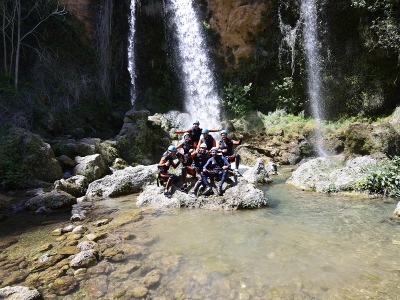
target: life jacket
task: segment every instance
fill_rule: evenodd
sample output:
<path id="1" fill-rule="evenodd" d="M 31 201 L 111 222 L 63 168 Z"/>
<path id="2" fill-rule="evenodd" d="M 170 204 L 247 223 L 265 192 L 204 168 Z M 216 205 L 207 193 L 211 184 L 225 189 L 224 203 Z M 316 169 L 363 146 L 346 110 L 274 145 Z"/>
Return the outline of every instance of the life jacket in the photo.
<path id="1" fill-rule="evenodd" d="M 200 139 L 200 137 L 202 133 L 202 129 L 198 127 L 196 130 L 193 126 L 192 129 L 191 127 L 189 134 L 190 132 L 191 139 L 192 141 L 197 143 Z"/>
<path id="2" fill-rule="evenodd" d="M 207 146 L 207 150 L 210 150 L 213 146 L 213 144 L 214 138 L 210 135 L 209 134 L 207 139 L 203 138 L 205 137 L 201 138 L 200 144 L 203 143 L 205 143 Z"/>
<path id="3" fill-rule="evenodd" d="M 196 156 L 193 159 L 192 166 L 197 169 L 202 170 L 204 166 L 208 160 L 209 153 L 203 153 L 197 152 Z"/>
<path id="4" fill-rule="evenodd" d="M 173 162 L 173 157 L 167 152 L 169 151 L 165 152 L 162 156 L 162 158 L 164 158 L 171 163 L 170 164 L 169 166 L 162 165 L 158 165 L 158 174 L 163 173 L 167 173 L 172 162 Z"/>
<path id="5" fill-rule="evenodd" d="M 219 148 L 222 150 L 227 149 L 227 152 L 223 154 L 225 155 L 223 156 L 231 156 L 233 153 L 233 143 L 231 139 L 227 138 L 225 144 L 223 140 L 220 140 L 219 143 Z"/>

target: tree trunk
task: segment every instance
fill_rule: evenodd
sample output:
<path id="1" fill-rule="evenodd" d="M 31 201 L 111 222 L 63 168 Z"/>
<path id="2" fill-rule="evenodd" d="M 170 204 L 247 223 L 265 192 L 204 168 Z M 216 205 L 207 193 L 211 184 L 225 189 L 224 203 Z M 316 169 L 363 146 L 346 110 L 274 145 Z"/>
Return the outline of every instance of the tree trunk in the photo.
<path id="1" fill-rule="evenodd" d="M 19 69 L 20 50 L 21 40 L 20 32 L 21 30 L 21 1 L 19 0 L 17 2 L 17 10 L 18 14 L 17 21 L 17 42 L 15 60 L 15 71 L 14 86 L 15 90 L 18 90 L 18 79 L 19 73 L 18 75 Z"/>

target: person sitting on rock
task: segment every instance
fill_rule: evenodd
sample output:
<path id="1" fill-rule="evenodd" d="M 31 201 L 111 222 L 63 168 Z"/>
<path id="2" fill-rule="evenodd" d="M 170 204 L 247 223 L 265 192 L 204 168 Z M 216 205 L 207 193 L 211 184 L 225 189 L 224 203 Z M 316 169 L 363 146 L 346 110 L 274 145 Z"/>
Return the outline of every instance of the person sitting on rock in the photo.
<path id="1" fill-rule="evenodd" d="M 227 175 L 228 170 L 230 167 L 230 165 L 226 158 L 222 155 L 218 155 L 218 147 L 212 147 L 210 153 L 211 157 L 203 167 L 202 180 L 206 186 L 206 190 L 201 194 L 206 195 L 211 194 L 212 190 L 207 178 L 215 178 L 220 179 L 218 186 L 218 194 L 222 197 L 223 193 L 222 187 Z"/>
<path id="2" fill-rule="evenodd" d="M 201 137 L 199 142 L 200 144 L 205 143 L 207 146 L 207 150 L 211 150 L 212 147 L 216 147 L 216 140 L 210 135 L 209 134 L 210 130 L 209 130 L 206 128 L 202 130 L 202 137 Z"/>
<path id="3" fill-rule="evenodd" d="M 169 167 L 171 166 L 175 168 L 180 164 L 180 162 L 176 163 L 174 162 L 174 158 L 177 151 L 175 146 L 171 145 L 172 146 L 169 146 L 167 151 L 163 154 L 160 161 L 158 165 L 158 178 L 163 182 L 167 181 L 166 182 L 164 188 L 164 195 L 170 199 L 171 195 L 168 190 L 171 183 L 176 181 L 179 179 L 176 175 L 169 173 Z"/>
<path id="4" fill-rule="evenodd" d="M 237 174 L 238 172 L 240 160 L 240 156 L 239 154 L 235 154 L 233 150 L 233 146 L 239 145 L 241 144 L 243 139 L 243 135 L 239 135 L 239 141 L 231 140 L 233 139 L 228 138 L 228 134 L 227 130 L 222 130 L 220 133 L 222 138 L 219 142 L 218 146 L 218 150 L 222 153 L 223 157 L 224 155 L 228 161 L 229 162 L 235 162 L 235 166 L 234 173 Z"/>
<path id="5" fill-rule="evenodd" d="M 206 144 L 201 144 L 198 150 L 190 154 L 190 158 L 192 159 L 192 166 L 185 166 L 182 168 L 182 172 L 183 184 L 180 191 L 186 190 L 187 186 L 186 180 L 187 174 L 197 178 L 197 182 L 196 182 L 193 190 L 189 192 L 189 196 L 196 197 L 197 192 L 202 184 L 202 178 L 201 174 L 204 166 L 208 160 L 210 154 L 207 152 L 207 148 Z"/>
<path id="6" fill-rule="evenodd" d="M 184 141 L 177 146 L 176 148 L 178 151 L 177 156 L 180 160 L 182 162 L 183 166 L 190 166 L 192 163 L 192 159 L 190 158 L 190 154 L 195 151 L 196 147 L 197 149 L 197 144 L 191 140 L 190 134 L 188 133 L 184 133 L 183 138 L 184 136 Z M 178 149 L 182 149 L 183 153 L 179 153 Z"/>
<path id="7" fill-rule="evenodd" d="M 178 134 L 183 134 L 186 132 L 190 134 L 191 140 L 199 145 L 200 144 L 199 142 L 202 132 L 202 128 L 198 127 L 200 126 L 200 124 L 198 120 L 196 120 L 191 128 L 187 130 L 176 130 L 172 132 Z M 217 132 L 221 130 L 216 129 L 210 129 L 207 131 L 212 132 Z"/>

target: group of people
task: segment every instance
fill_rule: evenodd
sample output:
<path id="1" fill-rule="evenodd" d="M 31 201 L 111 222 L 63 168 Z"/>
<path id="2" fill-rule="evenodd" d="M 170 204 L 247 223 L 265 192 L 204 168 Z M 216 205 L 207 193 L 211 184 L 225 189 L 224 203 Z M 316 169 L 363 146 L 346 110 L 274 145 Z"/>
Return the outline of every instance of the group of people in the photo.
<path id="1" fill-rule="evenodd" d="M 194 186 L 193 190 L 187 194 L 195 198 L 200 187 L 204 185 L 205 189 L 202 195 L 210 195 L 212 190 L 209 179 L 214 178 L 219 179 L 219 183 L 217 187 L 218 193 L 221 197 L 223 194 L 222 186 L 226 179 L 228 171 L 232 168 L 230 162 L 235 163 L 234 172 L 237 175 L 240 161 L 240 156 L 234 153 L 233 146 L 242 144 L 243 135 L 239 135 L 239 142 L 228 138 L 228 130 L 223 130 L 200 128 L 200 123 L 196 120 L 190 129 L 174 131 L 177 134 L 183 134 L 183 141 L 176 147 L 172 145 L 168 147 L 167 151 L 163 154 L 158 165 L 158 179 L 164 183 L 164 196 L 171 197 L 169 190 L 170 184 L 178 180 L 177 176 L 169 172 L 170 166 L 177 168 L 182 162 L 182 177 L 183 183 L 179 190 L 183 191 L 187 190 L 187 175 L 198 178 Z M 217 143 L 213 136 L 209 134 L 211 132 L 220 132 L 221 140 Z M 175 160 L 175 156 L 180 160 L 176 164 Z"/>

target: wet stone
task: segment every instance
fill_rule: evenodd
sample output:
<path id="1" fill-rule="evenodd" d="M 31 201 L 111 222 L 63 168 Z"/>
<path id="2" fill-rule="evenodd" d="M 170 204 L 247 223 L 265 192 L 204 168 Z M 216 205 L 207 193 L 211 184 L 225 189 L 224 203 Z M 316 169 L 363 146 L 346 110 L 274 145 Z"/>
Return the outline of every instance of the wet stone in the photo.
<path id="1" fill-rule="evenodd" d="M 147 295 L 148 291 L 148 289 L 144 286 L 137 286 L 132 289 L 132 294 L 134 297 L 139 299 L 145 297 Z"/>
<path id="2" fill-rule="evenodd" d="M 143 278 L 142 278 L 138 281 L 144 286 L 148 288 L 153 286 L 159 282 L 161 278 L 161 274 L 159 270 L 152 270 Z"/>
<path id="3" fill-rule="evenodd" d="M 64 233 L 63 232 L 61 228 L 58 228 L 54 230 L 50 233 L 52 236 L 60 236 Z"/>
<path id="4" fill-rule="evenodd" d="M 58 254 L 65 255 L 72 255 L 77 253 L 78 252 L 76 247 L 74 246 L 64 246 L 66 247 L 59 248 L 57 251 Z"/>
<path id="5" fill-rule="evenodd" d="M 94 223 L 93 225 L 97 227 L 99 227 L 107 224 L 113 220 L 113 218 L 105 218 L 107 219 L 102 219 L 95 222 Z"/>
<path id="6" fill-rule="evenodd" d="M 2 238 L 0 241 L 0 250 L 1 250 L 5 249 L 18 242 L 18 239 L 10 237 L 6 237 L 8 238 Z"/>
<path id="7" fill-rule="evenodd" d="M 100 275 L 89 280 L 86 287 L 87 295 L 90 299 L 96 299 L 103 296 L 107 293 L 108 282 L 107 277 L 106 275 Z"/>
<path id="8" fill-rule="evenodd" d="M 74 290 L 74 289 L 78 284 L 78 283 L 74 277 L 70 276 L 62 276 L 64 277 L 57 278 L 51 286 L 50 289 L 54 294 L 59 295 L 64 295 Z"/>
<path id="9" fill-rule="evenodd" d="M 90 268 L 89 271 L 92 274 L 107 274 L 111 273 L 114 269 L 114 266 L 109 262 L 106 261 L 102 261 L 98 264 Z"/>
<path id="10" fill-rule="evenodd" d="M 47 251 L 53 248 L 53 245 L 51 243 L 47 243 L 45 244 L 44 244 L 37 249 L 37 252 L 42 252 Z"/>
<path id="11" fill-rule="evenodd" d="M 16 271 L 9 274 L 6 279 L 4 279 L 2 284 L 3 286 L 12 285 L 20 282 L 24 280 L 29 274 L 27 271 Z"/>

